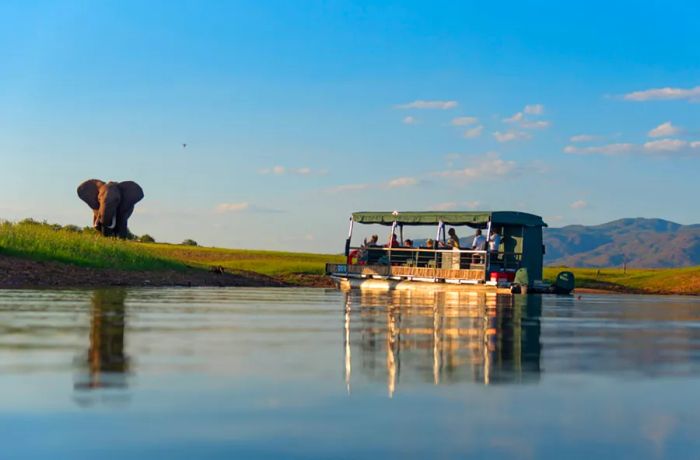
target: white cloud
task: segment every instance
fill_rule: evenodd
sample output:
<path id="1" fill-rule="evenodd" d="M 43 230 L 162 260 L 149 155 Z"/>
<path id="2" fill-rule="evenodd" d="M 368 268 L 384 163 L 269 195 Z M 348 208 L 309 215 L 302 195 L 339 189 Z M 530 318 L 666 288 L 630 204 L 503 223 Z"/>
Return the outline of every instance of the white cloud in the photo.
<path id="1" fill-rule="evenodd" d="M 289 168 L 277 165 L 271 168 L 266 168 L 259 170 L 259 174 L 268 175 L 281 175 L 290 174 L 301 175 L 305 176 L 314 174 L 323 175 L 327 173 L 327 170 L 314 170 L 308 167 Z"/>
<path id="2" fill-rule="evenodd" d="M 389 181 L 386 185 L 390 188 L 395 188 L 411 186 L 415 185 L 419 182 L 416 178 L 410 177 L 401 177 Z"/>
<path id="3" fill-rule="evenodd" d="M 479 201 L 475 200 L 470 200 L 472 201 L 467 201 L 464 203 L 467 209 L 472 210 L 477 209 L 481 204 Z"/>
<path id="4" fill-rule="evenodd" d="M 649 137 L 666 137 L 675 135 L 680 132 L 680 128 L 673 126 L 669 120 L 668 122 L 663 123 L 649 131 L 648 134 Z"/>
<path id="5" fill-rule="evenodd" d="M 270 168 L 266 168 L 259 170 L 259 173 L 261 174 L 268 175 L 266 174 L 282 175 L 286 173 L 287 171 L 285 167 L 283 166 L 277 165 Z"/>
<path id="6" fill-rule="evenodd" d="M 439 203 L 430 207 L 431 210 L 438 211 L 448 211 L 462 208 L 465 209 L 474 210 L 480 206 L 480 201 L 467 201 L 465 202 L 447 202 Z"/>
<path id="7" fill-rule="evenodd" d="M 473 128 L 469 129 L 464 132 L 463 137 L 468 138 L 474 138 L 478 137 L 482 134 L 483 128 L 482 124 Z"/>
<path id="8" fill-rule="evenodd" d="M 509 123 L 517 123 L 523 120 L 524 116 L 523 112 L 518 112 L 512 116 L 508 118 L 503 119 L 504 122 Z"/>
<path id="9" fill-rule="evenodd" d="M 493 135 L 496 140 L 501 143 L 509 142 L 517 140 L 524 140 L 532 138 L 529 133 L 516 131 L 511 130 L 506 132 L 494 132 Z"/>
<path id="10" fill-rule="evenodd" d="M 458 106 L 457 101 L 451 100 L 416 100 L 409 103 L 397 105 L 396 108 L 401 109 L 431 109 L 446 110 L 454 108 Z"/>
<path id="11" fill-rule="evenodd" d="M 510 174 L 515 170 L 516 164 L 514 161 L 509 161 L 501 159 L 497 153 L 493 152 L 479 157 L 471 158 L 471 166 L 462 169 L 458 169 L 439 172 L 434 174 L 441 177 L 452 178 L 465 182 L 481 179 L 488 179 L 497 176 L 506 176 Z"/>
<path id="12" fill-rule="evenodd" d="M 242 202 L 238 203 L 222 203 L 217 205 L 214 211 L 221 214 L 224 213 L 229 213 L 242 212 L 250 209 L 250 204 L 247 202 Z"/>
<path id="13" fill-rule="evenodd" d="M 525 121 L 521 122 L 520 126 L 525 129 L 543 129 L 549 127 L 550 123 L 551 122 L 543 120 L 540 120 L 536 121 Z"/>
<path id="14" fill-rule="evenodd" d="M 564 148 L 564 152 L 570 154 L 592 154 L 615 155 L 623 154 L 632 152 L 636 146 L 630 143 L 617 143 L 605 145 L 587 147 L 567 146 Z"/>
<path id="15" fill-rule="evenodd" d="M 571 203 L 570 206 L 571 209 L 582 209 L 587 207 L 588 205 L 588 203 L 584 200 L 578 200 Z"/>
<path id="16" fill-rule="evenodd" d="M 346 184 L 337 186 L 332 188 L 327 191 L 330 193 L 338 193 L 356 191 L 364 190 L 368 189 L 372 186 L 366 183 L 360 183 L 356 184 Z"/>
<path id="17" fill-rule="evenodd" d="M 700 141 L 689 142 L 681 139 L 666 138 L 647 142 L 643 144 L 621 143 L 603 145 L 599 146 L 581 147 L 571 145 L 564 147 L 564 152 L 570 154 L 591 154 L 614 155 L 628 154 L 632 153 L 663 154 L 675 153 L 682 154 L 690 154 L 700 152 Z"/>
<path id="18" fill-rule="evenodd" d="M 668 139 L 663 139 L 652 141 L 647 142 L 643 144 L 643 148 L 647 151 L 652 152 L 676 152 L 684 149 L 689 146 L 688 142 L 683 140 L 666 138 Z"/>
<path id="19" fill-rule="evenodd" d="M 541 104 L 534 104 L 530 105 L 526 105 L 523 111 L 527 114 L 536 115 L 540 115 L 544 113 L 544 106 Z"/>
<path id="20" fill-rule="evenodd" d="M 575 135 L 570 138 L 570 142 L 576 143 L 585 142 L 589 142 L 594 140 L 598 137 L 592 135 L 584 134 L 578 134 L 580 135 Z"/>
<path id="21" fill-rule="evenodd" d="M 463 117 L 457 117 L 453 119 L 452 118 L 451 124 L 454 126 L 467 126 L 472 124 L 476 124 L 479 120 L 475 117 L 465 116 Z"/>
<path id="22" fill-rule="evenodd" d="M 418 121 L 415 117 L 411 116 L 405 116 L 402 121 L 404 124 L 413 125 L 418 123 Z"/>
<path id="23" fill-rule="evenodd" d="M 653 100 L 689 100 L 695 102 L 700 101 L 700 85 L 689 89 L 667 87 L 650 89 L 628 93 L 622 97 L 626 100 L 639 102 Z"/>
<path id="24" fill-rule="evenodd" d="M 543 129 L 549 127 L 550 123 L 549 121 L 541 120 L 533 120 L 525 118 L 525 114 L 537 116 L 544 114 L 544 106 L 540 104 L 534 104 L 532 105 L 526 105 L 522 111 L 516 113 L 511 117 L 501 120 L 506 123 L 516 124 L 523 129 Z"/>

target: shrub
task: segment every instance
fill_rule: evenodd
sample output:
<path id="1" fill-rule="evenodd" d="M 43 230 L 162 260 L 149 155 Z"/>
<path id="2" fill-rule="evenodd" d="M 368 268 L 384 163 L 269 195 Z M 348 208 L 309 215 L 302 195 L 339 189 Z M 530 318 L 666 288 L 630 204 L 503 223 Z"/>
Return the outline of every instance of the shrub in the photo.
<path id="1" fill-rule="evenodd" d="M 138 240 L 139 242 L 144 243 L 155 243 L 156 241 L 153 237 L 147 234 L 143 234 Z"/>
<path id="2" fill-rule="evenodd" d="M 83 230 L 79 227 L 75 225 L 65 225 L 64 227 L 63 225 L 63 230 L 70 232 L 77 233 L 81 233 Z"/>
<path id="3" fill-rule="evenodd" d="M 198 246 L 197 242 L 191 239 L 186 239 L 180 244 L 187 246 Z"/>

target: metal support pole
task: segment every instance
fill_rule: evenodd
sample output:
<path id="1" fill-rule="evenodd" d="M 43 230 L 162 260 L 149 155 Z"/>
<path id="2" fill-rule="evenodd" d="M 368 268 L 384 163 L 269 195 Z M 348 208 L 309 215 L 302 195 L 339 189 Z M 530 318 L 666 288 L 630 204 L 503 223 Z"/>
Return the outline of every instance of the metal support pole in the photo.
<path id="1" fill-rule="evenodd" d="M 395 220 L 392 225 L 391 230 L 389 237 L 388 250 L 389 248 L 388 255 L 389 274 L 391 274 L 391 262 L 392 246 L 393 237 L 397 223 Z"/>
<path id="2" fill-rule="evenodd" d="M 486 241 L 487 239 L 486 248 L 485 273 L 485 275 L 486 275 L 489 273 L 490 267 L 490 257 L 491 253 L 490 248 L 490 242 L 492 223 L 490 219 L 487 224 L 487 232 Z M 485 276 L 484 280 L 488 277 Z"/>
<path id="3" fill-rule="evenodd" d="M 353 219 L 351 215 L 350 220 L 350 222 L 348 235 L 345 246 L 345 256 L 348 257 L 350 252 L 350 246 L 353 227 Z"/>

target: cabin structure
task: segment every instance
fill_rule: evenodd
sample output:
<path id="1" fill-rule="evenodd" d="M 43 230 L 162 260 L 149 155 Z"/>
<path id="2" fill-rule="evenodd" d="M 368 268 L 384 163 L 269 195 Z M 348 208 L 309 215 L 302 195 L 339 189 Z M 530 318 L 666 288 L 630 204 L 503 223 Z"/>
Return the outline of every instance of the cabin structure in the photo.
<path id="1" fill-rule="evenodd" d="M 541 229 L 547 225 L 540 216 L 522 212 L 508 211 L 394 212 L 354 212 L 350 219 L 350 227 L 345 246 L 346 264 L 327 264 L 326 272 L 340 288 L 378 288 L 393 289 L 421 283 L 464 285 L 475 287 L 509 289 L 514 283 L 518 271 L 527 273 L 527 283 L 542 279 L 544 246 Z M 392 242 L 392 235 L 396 235 L 395 243 L 381 246 L 370 244 L 352 244 L 353 229 L 356 224 L 367 225 L 379 225 L 385 227 L 387 241 Z M 435 235 L 433 246 L 404 247 L 404 228 L 415 226 L 432 227 L 431 235 Z M 497 248 L 472 249 L 472 236 L 477 229 L 481 230 L 488 243 L 489 235 L 498 233 L 500 241 Z M 454 228 L 460 237 L 459 247 L 448 247 L 447 232 L 448 227 Z"/>

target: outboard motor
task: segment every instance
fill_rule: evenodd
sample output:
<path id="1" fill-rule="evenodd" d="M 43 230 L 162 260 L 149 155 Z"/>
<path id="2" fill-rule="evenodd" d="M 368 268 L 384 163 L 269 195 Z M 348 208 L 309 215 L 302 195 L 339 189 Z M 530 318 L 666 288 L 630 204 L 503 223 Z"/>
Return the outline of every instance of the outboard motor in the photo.
<path id="1" fill-rule="evenodd" d="M 575 278 L 573 273 L 569 271 L 563 271 L 558 274 L 554 283 L 553 287 L 555 294 L 568 294 L 572 292 L 575 287 Z"/>

